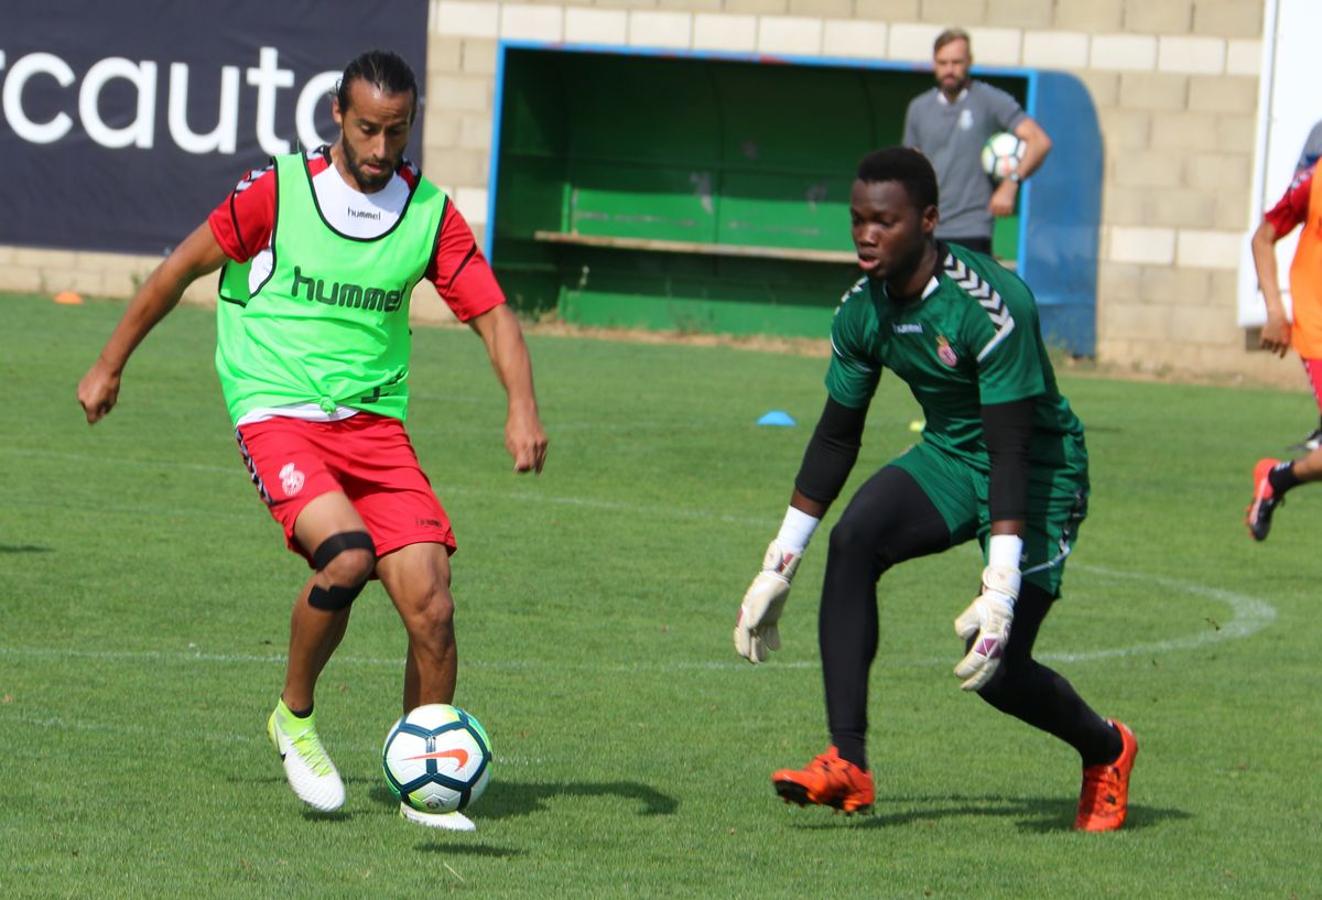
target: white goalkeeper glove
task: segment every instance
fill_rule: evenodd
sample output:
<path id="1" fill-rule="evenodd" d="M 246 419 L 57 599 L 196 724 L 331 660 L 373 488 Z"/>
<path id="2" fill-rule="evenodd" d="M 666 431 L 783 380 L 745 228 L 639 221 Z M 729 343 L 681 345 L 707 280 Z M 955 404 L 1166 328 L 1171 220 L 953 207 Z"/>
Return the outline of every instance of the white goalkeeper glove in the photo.
<path id="1" fill-rule="evenodd" d="M 734 630 L 734 641 L 736 652 L 753 664 L 765 661 L 769 651 L 780 649 L 778 622 L 788 596 L 792 579 L 802 557 L 802 553 L 795 553 L 785 548 L 774 539 L 766 551 L 761 570 L 745 593 Z"/>
<path id="2" fill-rule="evenodd" d="M 1021 573 L 1016 569 L 988 566 L 983 570 L 981 593 L 955 621 L 955 632 L 963 639 L 973 641 L 967 653 L 954 668 L 954 674 L 963 680 L 960 686 L 965 691 L 977 691 L 988 683 L 998 668 L 1009 640 L 1015 604 L 1021 584 Z"/>

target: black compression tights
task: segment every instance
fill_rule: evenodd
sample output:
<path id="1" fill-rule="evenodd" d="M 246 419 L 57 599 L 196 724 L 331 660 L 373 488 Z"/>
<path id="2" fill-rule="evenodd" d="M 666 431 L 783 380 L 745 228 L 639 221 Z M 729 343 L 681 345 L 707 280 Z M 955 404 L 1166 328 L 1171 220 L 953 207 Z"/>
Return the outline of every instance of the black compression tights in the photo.
<path id="1" fill-rule="evenodd" d="M 819 620 L 819 638 L 825 685 L 828 722 L 833 742 L 843 757 L 866 769 L 867 694 L 869 669 L 876 652 L 878 637 L 876 584 L 881 575 L 895 563 L 949 549 L 950 531 L 937 509 L 907 471 L 888 465 L 867 481 L 850 502 L 831 535 Z M 1065 741 L 1079 752 L 1085 766 L 1112 760 L 1120 754 L 1120 736 L 1083 701 L 1064 678 L 1031 658 L 1032 646 L 1053 599 L 1043 590 L 1025 582 L 1020 595 L 1006 654 L 994 679 L 978 693 L 991 705 Z"/>

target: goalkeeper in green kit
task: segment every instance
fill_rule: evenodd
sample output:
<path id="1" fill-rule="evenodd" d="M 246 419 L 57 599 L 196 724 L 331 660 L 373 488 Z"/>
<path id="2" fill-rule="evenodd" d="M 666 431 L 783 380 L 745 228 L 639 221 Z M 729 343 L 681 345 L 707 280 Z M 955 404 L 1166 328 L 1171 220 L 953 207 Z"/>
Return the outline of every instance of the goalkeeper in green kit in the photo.
<path id="1" fill-rule="evenodd" d="M 938 190 L 932 166 L 919 151 L 898 147 L 876 151 L 861 160 L 851 194 L 852 235 L 864 276 L 843 298 L 833 320 L 826 404 L 804 456 L 784 521 L 741 605 L 734 636 L 737 653 L 757 664 L 779 647 L 778 623 L 795 570 L 817 525 L 838 495 L 857 458 L 868 407 L 884 367 L 905 380 L 926 415 L 922 441 L 875 473 L 858 491 L 831 532 L 819 616 L 819 636 L 831 746 L 802 769 L 782 769 L 772 775 L 775 791 L 788 802 L 828 805 L 848 813 L 871 810 L 875 790 L 865 751 L 868 675 L 878 644 L 877 582 L 891 566 L 978 538 L 985 555 L 980 591 L 953 622 L 966 651 L 953 670 L 961 685 L 995 707 L 1063 740 L 1081 754 L 1083 781 L 1075 829 L 1106 832 L 1123 826 L 1137 741 L 1126 725 L 1098 717 L 1062 676 L 1032 659 L 1032 647 L 1042 622 L 1060 592 L 1063 570 L 1087 508 L 1088 476 L 1083 427 L 1058 390 L 1040 331 L 1035 301 L 1025 283 L 987 256 L 936 240 Z"/>

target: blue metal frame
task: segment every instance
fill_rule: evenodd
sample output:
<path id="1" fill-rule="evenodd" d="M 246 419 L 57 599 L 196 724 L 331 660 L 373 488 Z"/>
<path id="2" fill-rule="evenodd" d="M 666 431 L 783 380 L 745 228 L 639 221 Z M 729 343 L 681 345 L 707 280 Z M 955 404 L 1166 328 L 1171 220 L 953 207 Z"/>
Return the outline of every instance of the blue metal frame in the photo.
<path id="1" fill-rule="evenodd" d="M 1091 356 L 1095 346 L 1096 270 L 1100 227 L 1101 137 L 1090 95 L 1078 80 L 1067 74 L 1020 67 L 974 66 L 971 75 L 1016 77 L 1026 80 L 1025 111 L 1051 133 L 1058 150 L 1063 142 L 1084 159 L 1078 171 L 1049 176 L 1049 166 L 1024 183 L 1020 199 L 1016 272 L 1032 285 L 1040 308 L 1044 335 L 1073 353 Z M 754 53 L 500 39 L 497 46 L 492 136 L 488 180 L 488 206 L 483 249 L 492 262 L 499 177 L 506 54 L 511 50 L 534 50 L 804 66 L 919 72 L 931 70 L 927 64 L 824 56 L 772 55 Z M 1058 194 L 1045 211 L 1034 206 L 1035 192 L 1054 186 L 1060 190 L 1042 195 Z M 1043 228 L 1031 227 L 1035 213 L 1050 211 Z M 1050 231 L 1050 241 L 1034 241 L 1037 231 Z M 1060 239 L 1068 245 L 1063 252 L 1053 244 Z M 1059 271 L 1065 264 L 1075 269 L 1071 272 Z"/>

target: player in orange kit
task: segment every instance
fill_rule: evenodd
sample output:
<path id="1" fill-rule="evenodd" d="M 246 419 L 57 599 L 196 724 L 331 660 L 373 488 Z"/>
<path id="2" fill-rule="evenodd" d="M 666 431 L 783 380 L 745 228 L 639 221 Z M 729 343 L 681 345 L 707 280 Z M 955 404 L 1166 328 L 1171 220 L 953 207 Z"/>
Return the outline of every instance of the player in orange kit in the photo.
<path id="1" fill-rule="evenodd" d="M 1250 241 L 1256 270 L 1267 311 L 1267 319 L 1260 336 L 1261 346 L 1283 357 L 1292 346 L 1301 358 L 1320 410 L 1322 406 L 1322 180 L 1316 179 L 1317 162 L 1298 171 L 1282 199 L 1265 215 Z M 1284 493 L 1303 480 L 1290 462 L 1267 457 L 1259 460 L 1254 469 L 1254 497 L 1245 517 L 1252 538 L 1258 541 L 1266 540 L 1275 508 L 1282 502 Z M 1274 246 L 1276 242 L 1303 224 L 1289 274 L 1293 322 L 1286 315 L 1280 292 Z M 1315 451 L 1322 446 L 1322 423 L 1294 449 Z"/>

